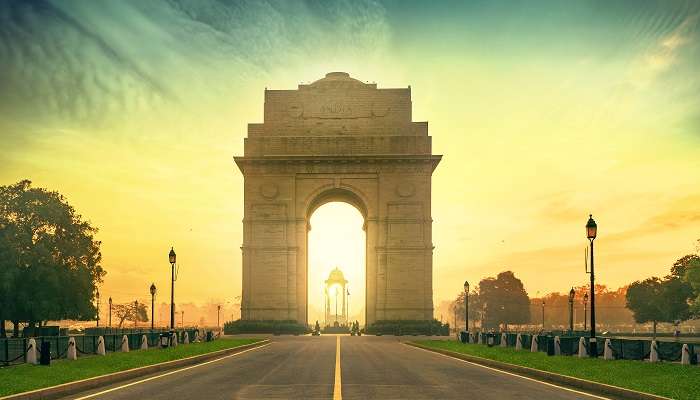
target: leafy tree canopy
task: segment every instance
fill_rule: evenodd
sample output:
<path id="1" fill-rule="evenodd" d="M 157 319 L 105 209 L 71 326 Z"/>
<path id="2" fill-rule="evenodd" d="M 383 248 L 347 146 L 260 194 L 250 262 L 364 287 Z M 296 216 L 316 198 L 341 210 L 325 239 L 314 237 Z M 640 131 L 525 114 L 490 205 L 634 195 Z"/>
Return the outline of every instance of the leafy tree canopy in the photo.
<path id="1" fill-rule="evenodd" d="M 657 277 L 652 277 L 642 281 L 633 282 L 628 288 L 626 294 L 627 306 L 633 313 L 635 321 L 639 323 L 652 322 L 667 322 L 672 323 L 678 320 L 687 320 L 690 315 L 688 300 L 692 295 L 692 291 L 689 285 L 677 277 L 670 276 L 663 280 Z"/>
<path id="2" fill-rule="evenodd" d="M 481 280 L 478 287 L 478 299 L 484 314 L 485 327 L 495 327 L 501 324 L 521 324 L 530 322 L 530 316 L 529 299 L 527 294 L 521 281 L 516 277 L 512 271 L 500 272 L 495 278 L 491 277 Z"/>
<path id="3" fill-rule="evenodd" d="M 32 323 L 39 321 L 65 319 L 87 320 L 94 319 L 96 315 L 94 300 L 97 283 L 101 282 L 105 272 L 101 266 L 100 242 L 94 239 L 97 229 L 82 219 L 58 192 L 32 187 L 30 180 L 25 180 L 0 188 L 0 320 L 24 321 Z"/>

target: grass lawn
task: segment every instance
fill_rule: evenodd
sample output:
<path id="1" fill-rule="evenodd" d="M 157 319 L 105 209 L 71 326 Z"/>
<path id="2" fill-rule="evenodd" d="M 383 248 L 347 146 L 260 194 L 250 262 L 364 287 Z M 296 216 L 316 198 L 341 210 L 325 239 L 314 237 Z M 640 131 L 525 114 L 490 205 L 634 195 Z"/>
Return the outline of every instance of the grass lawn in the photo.
<path id="1" fill-rule="evenodd" d="M 512 348 L 491 347 L 475 344 L 463 344 L 457 341 L 437 341 L 426 340 L 415 342 L 428 347 L 443 349 L 475 356 L 579 378 L 677 399 L 698 399 L 700 395 L 700 365 L 683 365 L 672 363 L 660 363 L 652 364 L 648 362 L 627 360 L 610 360 L 582 358 L 567 356 L 548 356 L 542 352 L 532 353 L 528 350 L 516 351 Z"/>
<path id="2" fill-rule="evenodd" d="M 223 338 L 211 342 L 193 343 L 166 349 L 135 350 L 127 353 L 109 353 L 105 356 L 85 356 L 73 361 L 67 360 L 52 360 L 51 366 L 32 365 L 26 364 L 0 368 L 0 396 L 6 396 L 12 394 L 33 390 L 120 371 L 188 357 L 244 345 L 256 342 L 261 339 L 229 339 Z"/>

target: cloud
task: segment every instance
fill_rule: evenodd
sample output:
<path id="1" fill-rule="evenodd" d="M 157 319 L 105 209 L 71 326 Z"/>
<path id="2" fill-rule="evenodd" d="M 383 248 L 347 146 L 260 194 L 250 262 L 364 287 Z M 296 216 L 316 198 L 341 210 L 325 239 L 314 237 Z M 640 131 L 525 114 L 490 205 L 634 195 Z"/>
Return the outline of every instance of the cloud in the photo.
<path id="1" fill-rule="evenodd" d="M 0 4 L 0 112 L 15 119 L 40 120 L 94 126 L 152 113 L 161 107 L 182 103 L 191 111 L 192 105 L 220 101 L 223 89 L 228 96 L 252 78 L 263 76 L 273 70 L 307 63 L 311 60 L 330 59 L 347 54 L 362 56 L 380 53 L 385 46 L 388 33 L 383 7 L 375 2 L 327 2 L 249 1 L 237 2 L 172 0 L 151 2 L 129 1 L 114 3 L 39 1 L 7 1 Z"/>
<path id="2" fill-rule="evenodd" d="M 645 87 L 654 82 L 657 77 L 681 61 L 682 53 L 683 49 L 690 44 L 697 44 L 698 24 L 700 20 L 700 14 L 694 14 L 682 18 L 681 22 L 667 34 L 663 35 L 645 52 L 644 52 L 634 64 L 631 73 L 631 81 L 638 87 Z"/>

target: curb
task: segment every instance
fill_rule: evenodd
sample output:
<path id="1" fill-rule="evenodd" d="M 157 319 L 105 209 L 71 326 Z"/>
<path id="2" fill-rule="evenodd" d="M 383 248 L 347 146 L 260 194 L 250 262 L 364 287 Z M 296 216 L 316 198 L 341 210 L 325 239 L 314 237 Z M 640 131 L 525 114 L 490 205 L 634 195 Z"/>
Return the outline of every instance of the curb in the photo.
<path id="1" fill-rule="evenodd" d="M 182 367 L 196 364 L 222 356 L 233 354 L 246 350 L 264 346 L 270 343 L 270 339 L 265 339 L 258 342 L 189 357 L 112 373 L 40 389 L 15 394 L 4 397 L 0 397 L 0 400 L 19 400 L 52 399 L 70 395 L 112 384 L 121 382 L 158 372 L 173 370 Z"/>
<path id="2" fill-rule="evenodd" d="M 637 391 L 616 386 L 605 384 L 536 369 L 465 354 L 443 349 L 436 349 L 415 343 L 411 342 L 404 342 L 404 344 L 425 350 L 441 354 L 484 366 L 517 374 L 526 377 L 549 383 L 556 384 L 570 388 L 582 390 L 596 395 L 607 396 L 612 396 L 616 399 L 633 400 L 673 400 L 665 397 Z"/>

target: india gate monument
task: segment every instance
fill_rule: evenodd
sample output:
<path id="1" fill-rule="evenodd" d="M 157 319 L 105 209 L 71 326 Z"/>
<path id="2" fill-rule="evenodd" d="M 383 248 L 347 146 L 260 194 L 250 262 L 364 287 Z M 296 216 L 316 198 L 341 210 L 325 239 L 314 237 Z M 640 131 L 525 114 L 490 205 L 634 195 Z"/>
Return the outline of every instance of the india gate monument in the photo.
<path id="1" fill-rule="evenodd" d="M 311 214 L 324 203 L 337 201 L 349 203 L 358 209 L 363 217 L 366 236 L 366 324 L 381 320 L 427 320 L 433 318 L 432 283 L 432 258 L 431 177 L 442 156 L 432 154 L 427 122 L 412 122 L 411 88 L 384 89 L 352 78 L 347 73 L 333 72 L 310 84 L 300 84 L 296 90 L 265 90 L 264 122 L 249 124 L 242 157 L 233 157 L 244 177 L 244 204 L 242 262 L 242 320 L 294 320 L 307 325 L 308 305 L 308 253 L 307 240 Z"/>

